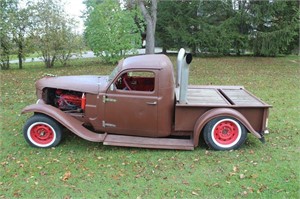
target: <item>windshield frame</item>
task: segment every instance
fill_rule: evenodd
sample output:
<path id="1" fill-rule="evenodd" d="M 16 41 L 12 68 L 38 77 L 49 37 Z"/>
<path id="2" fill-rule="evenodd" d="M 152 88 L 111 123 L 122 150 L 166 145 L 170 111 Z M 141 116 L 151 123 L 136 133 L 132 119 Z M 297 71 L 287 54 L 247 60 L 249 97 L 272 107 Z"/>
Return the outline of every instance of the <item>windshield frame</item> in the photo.
<path id="1" fill-rule="evenodd" d="M 106 81 L 110 82 L 115 79 L 117 75 L 120 71 L 120 68 L 118 64 L 113 70 L 108 77 L 108 80 Z"/>

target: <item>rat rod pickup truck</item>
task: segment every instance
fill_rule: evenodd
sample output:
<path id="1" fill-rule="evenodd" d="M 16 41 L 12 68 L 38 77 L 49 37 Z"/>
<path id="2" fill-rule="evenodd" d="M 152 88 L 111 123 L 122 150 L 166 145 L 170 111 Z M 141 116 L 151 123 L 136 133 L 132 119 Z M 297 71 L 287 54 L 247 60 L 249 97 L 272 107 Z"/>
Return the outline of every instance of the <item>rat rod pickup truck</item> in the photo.
<path id="1" fill-rule="evenodd" d="M 33 116 L 29 118 L 24 126 L 23 132 L 25 139 L 31 146 L 43 148 L 54 147 L 60 143 L 62 136 L 62 126 L 82 138 L 94 142 L 101 142 L 105 145 L 151 148 L 191 150 L 198 146 L 200 135 L 203 134 L 204 141 L 211 148 L 215 150 L 229 150 L 236 149 L 244 143 L 249 132 L 264 142 L 264 135 L 267 131 L 268 118 L 270 106 L 257 98 L 241 86 L 188 86 L 189 65 L 193 57 L 182 49 L 178 53 L 177 61 L 176 82 L 174 77 L 173 66 L 168 57 L 164 55 L 148 55 L 134 56 L 121 60 L 109 76 L 65 76 L 61 77 L 51 76 L 44 77 L 36 82 L 36 90 L 38 99 L 37 103 L 24 108 L 22 113 L 34 112 Z"/>

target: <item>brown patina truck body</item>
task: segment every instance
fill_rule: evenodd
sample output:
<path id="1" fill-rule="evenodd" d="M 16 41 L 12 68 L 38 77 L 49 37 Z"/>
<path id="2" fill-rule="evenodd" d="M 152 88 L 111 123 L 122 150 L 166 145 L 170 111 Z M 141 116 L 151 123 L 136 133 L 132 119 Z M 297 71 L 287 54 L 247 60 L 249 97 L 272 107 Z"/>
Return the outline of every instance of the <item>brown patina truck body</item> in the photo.
<path id="1" fill-rule="evenodd" d="M 187 83 L 182 82 L 186 75 L 180 70 L 177 74 L 177 83 L 174 78 L 173 65 L 166 55 L 143 55 L 128 58 L 120 61 L 118 65 L 109 76 L 81 76 L 45 77 L 36 82 L 38 102 L 25 108 L 22 113 L 31 112 L 48 116 L 80 137 L 93 142 L 102 142 L 107 145 L 152 148 L 177 149 L 191 150 L 198 145 L 199 138 L 206 125 L 215 118 L 230 117 L 242 125 L 244 129 L 263 141 L 264 132 L 267 131 L 268 110 L 270 106 L 260 100 L 240 86 L 187 86 Z M 180 63 L 187 62 L 182 68 L 187 67 L 192 58 L 182 53 Z M 217 148 L 221 150 L 231 149 L 231 147 Z M 39 136 L 45 136 L 44 130 Z M 222 135 L 228 132 L 223 130 Z M 182 101 L 180 95 L 184 95 Z M 28 136 L 32 133 L 28 131 Z"/>

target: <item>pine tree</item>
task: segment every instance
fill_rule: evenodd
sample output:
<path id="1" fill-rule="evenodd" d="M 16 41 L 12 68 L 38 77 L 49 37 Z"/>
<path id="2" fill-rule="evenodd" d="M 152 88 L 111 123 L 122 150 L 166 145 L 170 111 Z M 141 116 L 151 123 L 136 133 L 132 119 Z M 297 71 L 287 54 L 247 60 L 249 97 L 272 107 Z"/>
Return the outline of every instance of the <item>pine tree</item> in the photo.
<path id="1" fill-rule="evenodd" d="M 299 21 L 298 17 L 299 13 L 299 8 L 296 1 L 250 1 L 250 11 L 251 19 L 250 17 L 251 27 L 251 46 L 255 56 L 275 56 L 282 53 L 287 54 L 291 52 L 290 44 L 295 40 L 298 35 L 299 38 L 299 32 L 297 32 L 297 27 L 299 31 Z"/>

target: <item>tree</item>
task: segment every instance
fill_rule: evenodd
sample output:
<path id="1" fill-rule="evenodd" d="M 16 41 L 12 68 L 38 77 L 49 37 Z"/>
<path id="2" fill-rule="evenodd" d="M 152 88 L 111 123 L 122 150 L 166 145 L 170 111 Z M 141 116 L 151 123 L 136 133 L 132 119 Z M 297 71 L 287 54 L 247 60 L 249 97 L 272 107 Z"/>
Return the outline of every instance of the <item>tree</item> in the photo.
<path id="1" fill-rule="evenodd" d="M 72 19 L 69 18 L 65 13 L 62 5 L 56 0 L 39 0 L 34 6 L 34 11 L 32 15 L 33 26 L 30 39 L 31 38 L 34 43 L 36 50 L 41 52 L 46 68 L 52 68 L 55 62 L 58 58 L 62 59 L 64 63 L 62 64 L 66 65 L 66 61 L 70 58 L 71 51 L 71 47 L 73 47 L 72 42 L 77 40 L 73 40 L 74 33 L 72 31 L 74 24 L 71 23 Z M 72 50 L 77 50 L 76 48 Z"/>
<path id="2" fill-rule="evenodd" d="M 252 26 L 251 31 L 251 46 L 255 56 L 275 56 L 281 53 L 285 53 L 286 54 L 291 53 L 292 48 L 289 48 L 290 44 L 299 37 L 299 2 L 295 1 L 250 1 L 250 8 L 251 22 L 250 20 Z"/>
<path id="3" fill-rule="evenodd" d="M 122 9 L 117 1 L 106 0 L 98 2 L 91 0 L 85 2 L 88 8 L 85 24 L 86 25 L 85 34 L 85 38 L 88 45 L 96 55 L 102 57 L 104 61 L 109 62 L 116 62 L 123 56 L 131 50 L 136 48 L 140 46 L 141 40 L 141 36 L 138 29 L 137 25 L 135 24 L 134 17 L 135 15 L 131 11 Z"/>
<path id="4" fill-rule="evenodd" d="M 68 62 L 72 56 L 72 53 L 77 52 L 75 53 L 80 53 L 83 51 L 84 43 L 82 35 L 78 34 L 77 34 L 66 28 L 66 30 L 63 29 L 61 32 L 61 36 L 58 41 L 59 42 L 61 43 L 60 47 L 57 50 L 57 58 L 63 66 L 67 66 L 68 64 Z"/>
<path id="5" fill-rule="evenodd" d="M 157 39 L 164 49 L 169 48 L 189 47 L 192 52 L 200 51 L 201 53 L 218 54 L 225 55 L 234 52 L 238 55 L 248 50 L 252 50 L 255 56 L 275 56 L 281 53 L 288 54 L 299 45 L 299 1 L 279 1 L 275 0 L 271 1 L 239 0 L 222 0 L 210 1 L 200 0 L 198 1 L 160 1 L 158 5 Z"/>
<path id="6" fill-rule="evenodd" d="M 233 42 L 232 28 L 233 24 L 231 23 L 232 15 L 232 5 L 227 2 L 219 0 L 220 1 L 181 1 L 177 2 L 171 1 L 160 1 L 158 7 L 158 17 L 157 32 L 158 40 L 164 49 L 172 47 L 175 48 L 186 47 L 190 48 L 193 53 L 199 51 L 203 53 L 208 52 L 218 54 L 228 54 Z"/>
<path id="7" fill-rule="evenodd" d="M 25 56 L 24 50 L 26 46 L 25 35 L 27 33 L 29 33 L 29 28 L 30 24 L 29 20 L 30 12 L 30 6 L 29 6 L 25 8 L 18 8 L 11 17 L 12 22 L 14 26 L 13 31 L 12 29 L 13 40 L 15 43 L 17 47 L 17 54 L 19 62 L 19 69 L 22 69 L 23 65 L 22 63 Z"/>
<path id="8" fill-rule="evenodd" d="M 144 0 L 138 0 L 138 4 L 144 17 L 145 23 L 146 21 L 146 54 L 154 54 L 155 52 L 155 34 L 157 18 L 157 0 L 152 0 L 148 2 L 147 2 Z"/>
<path id="9" fill-rule="evenodd" d="M 14 13 L 14 12 L 17 8 L 17 1 L 15 0 L 1 0 L 0 3 L 0 54 L 0 65 L 2 70 L 9 69 L 10 65 L 9 63 L 10 59 L 11 52 L 13 47 L 13 40 L 12 35 L 13 29 L 14 27 L 12 22 L 11 17 Z"/>
<path id="10" fill-rule="evenodd" d="M 60 30 L 57 32 L 58 36 L 57 37 L 57 41 L 60 45 L 55 49 L 56 53 L 56 58 L 63 66 L 67 66 L 69 61 L 72 56 L 72 53 L 80 53 L 83 49 L 84 44 L 83 37 L 82 35 L 78 34 L 72 30 L 74 24 L 71 19 L 66 18 L 65 20 L 61 22 Z"/>
<path id="11" fill-rule="evenodd" d="M 189 33 L 187 31 L 189 24 L 186 20 L 190 19 L 190 15 L 186 13 L 186 15 L 183 19 L 184 14 L 187 10 L 187 6 L 189 6 L 189 2 L 185 1 L 178 2 L 166 1 L 158 1 L 157 19 L 156 38 L 158 45 L 162 46 L 164 53 L 167 49 L 174 48 L 187 47 L 187 43 L 183 40 L 184 35 Z"/>
<path id="12" fill-rule="evenodd" d="M 249 5 L 248 0 L 232 0 L 232 17 L 230 22 L 232 26 L 231 27 L 231 33 L 233 41 L 232 46 L 232 47 L 238 56 L 239 55 L 246 52 L 245 51 L 249 48 L 249 33 L 251 26 L 249 22 L 250 17 L 249 14 Z"/>

